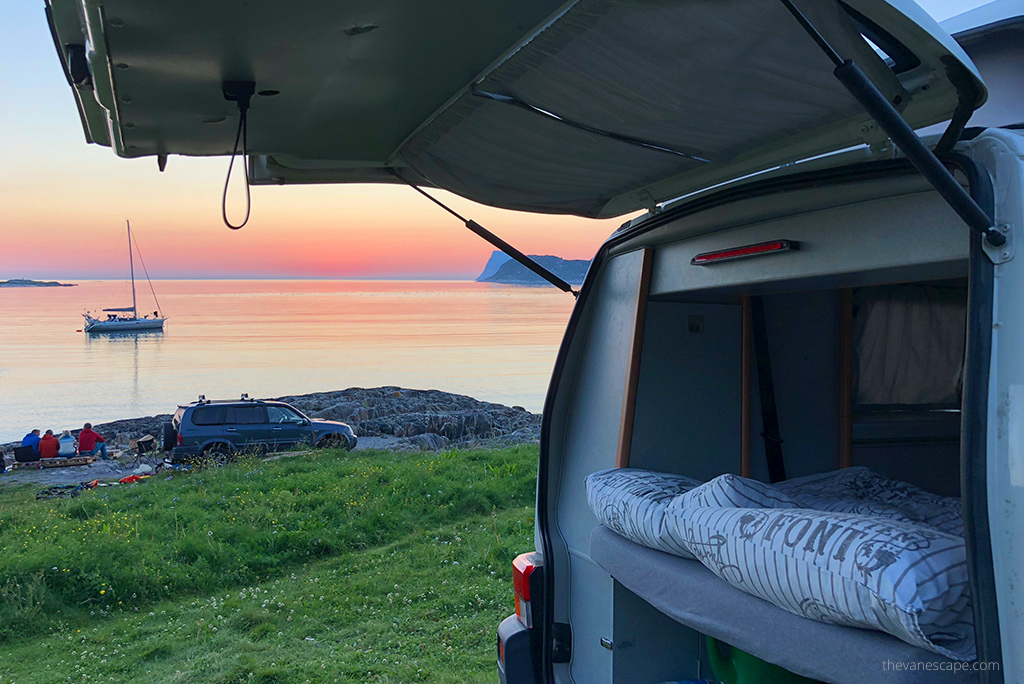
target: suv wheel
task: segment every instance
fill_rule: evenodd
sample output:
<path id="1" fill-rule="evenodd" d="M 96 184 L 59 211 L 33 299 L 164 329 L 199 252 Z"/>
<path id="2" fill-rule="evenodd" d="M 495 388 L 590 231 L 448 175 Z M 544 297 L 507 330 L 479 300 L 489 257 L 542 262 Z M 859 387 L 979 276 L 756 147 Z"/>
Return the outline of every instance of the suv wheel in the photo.
<path id="1" fill-rule="evenodd" d="M 348 440 L 344 434 L 332 434 L 326 436 L 321 439 L 318 445 L 319 448 L 344 449 L 348 449 Z"/>
<path id="2" fill-rule="evenodd" d="M 214 467 L 222 467 L 232 460 L 232 453 L 224 444 L 216 444 L 202 451 L 203 459 L 207 465 Z"/>

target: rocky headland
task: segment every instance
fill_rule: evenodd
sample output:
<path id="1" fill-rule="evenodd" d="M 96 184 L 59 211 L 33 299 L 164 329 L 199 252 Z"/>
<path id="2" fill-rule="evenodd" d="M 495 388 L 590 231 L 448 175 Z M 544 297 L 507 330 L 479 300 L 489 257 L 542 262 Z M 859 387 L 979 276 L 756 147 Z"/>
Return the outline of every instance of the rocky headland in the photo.
<path id="1" fill-rule="evenodd" d="M 72 287 L 76 284 L 66 283 L 62 283 L 55 281 L 38 281 L 27 279 L 9 279 L 11 280 L 0 281 L 0 287 Z"/>
<path id="2" fill-rule="evenodd" d="M 482 282 L 536 286 L 541 285 L 551 285 L 547 281 L 501 252 L 496 250 L 492 254 L 480 275 L 475 280 Z M 589 260 L 568 260 L 548 255 L 530 255 L 530 258 L 568 283 L 574 285 L 582 284 L 590 264 Z"/>

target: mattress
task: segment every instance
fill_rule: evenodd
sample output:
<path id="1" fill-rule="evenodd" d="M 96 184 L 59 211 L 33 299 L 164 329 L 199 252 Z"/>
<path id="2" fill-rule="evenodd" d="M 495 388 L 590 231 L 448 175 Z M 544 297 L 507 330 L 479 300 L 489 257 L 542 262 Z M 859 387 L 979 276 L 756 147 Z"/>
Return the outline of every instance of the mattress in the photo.
<path id="1" fill-rule="evenodd" d="M 970 672 L 969 666 L 911 645 L 882 632 L 821 623 L 797 616 L 731 586 L 697 561 L 685 559 L 631 542 L 602 525 L 593 530 L 590 542 L 590 557 L 619 583 L 666 615 L 687 626 L 803 676 L 835 684 L 976 684 L 980 679 L 977 672 Z"/>
<path id="2" fill-rule="evenodd" d="M 962 662 L 975 659 L 972 610 L 963 538 L 952 533 L 961 529 L 958 501 L 935 496 L 861 467 L 773 485 L 727 474 L 700 485 L 676 476 L 631 469 L 613 469 L 593 474 L 587 478 L 588 499 L 600 522 L 621 535 L 644 546 L 697 561 L 734 587 L 798 616 L 834 625 L 881 630 L 913 646 Z"/>

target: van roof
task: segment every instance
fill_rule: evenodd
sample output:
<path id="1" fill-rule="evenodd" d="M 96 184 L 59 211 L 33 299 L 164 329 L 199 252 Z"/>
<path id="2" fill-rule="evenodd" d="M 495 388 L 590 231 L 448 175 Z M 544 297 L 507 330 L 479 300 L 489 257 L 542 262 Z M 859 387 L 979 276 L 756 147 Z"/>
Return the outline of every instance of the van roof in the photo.
<path id="1" fill-rule="evenodd" d="M 249 174 L 256 183 L 392 182 L 388 169 L 489 205 L 529 211 L 599 217 L 616 216 L 771 166 L 885 138 L 868 116 L 832 75 L 833 65 L 781 2 L 641 3 L 612 0 L 461 0 L 429 5 L 413 0 L 372 3 L 280 3 L 275 0 L 180 1 L 172 3 L 139 3 L 128 0 L 49 0 L 53 31 L 91 143 L 110 144 L 120 156 L 229 154 L 236 137 L 238 113 L 222 92 L 223 81 L 254 81 L 256 93 L 248 117 Z M 976 106 L 985 101 L 984 85 L 967 55 L 913 0 L 797 0 L 800 9 L 842 57 L 855 60 L 913 127 L 946 121 L 962 98 Z M 889 64 L 871 46 L 884 49 Z"/>
<path id="2" fill-rule="evenodd" d="M 997 31 L 1024 23 L 1024 0 L 996 0 L 940 22 L 940 26 L 952 35 L 960 45 L 977 40 Z"/>

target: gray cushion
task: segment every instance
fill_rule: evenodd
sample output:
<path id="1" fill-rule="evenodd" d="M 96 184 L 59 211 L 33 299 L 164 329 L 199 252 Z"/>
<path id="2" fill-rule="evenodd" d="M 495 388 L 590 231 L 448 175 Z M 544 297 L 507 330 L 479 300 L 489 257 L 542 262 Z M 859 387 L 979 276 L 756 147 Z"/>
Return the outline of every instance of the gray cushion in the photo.
<path id="1" fill-rule="evenodd" d="M 978 673 L 951 669 L 966 665 L 906 643 L 882 632 L 825 624 L 797 616 L 731 586 L 698 562 L 677 557 L 634 543 L 599 525 L 591 535 L 591 558 L 621 584 L 660 611 L 681 623 L 798 674 L 833 684 L 963 684 L 979 682 Z"/>

